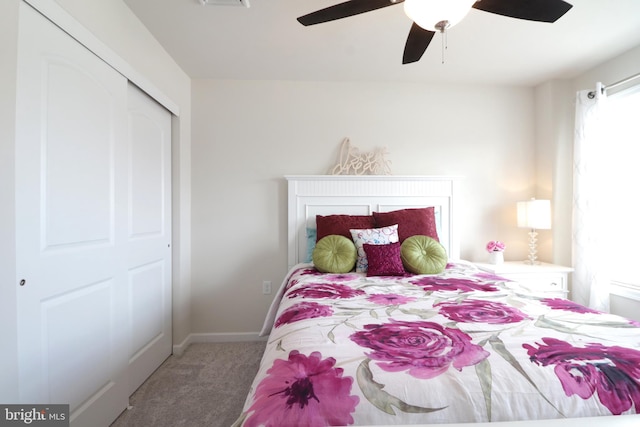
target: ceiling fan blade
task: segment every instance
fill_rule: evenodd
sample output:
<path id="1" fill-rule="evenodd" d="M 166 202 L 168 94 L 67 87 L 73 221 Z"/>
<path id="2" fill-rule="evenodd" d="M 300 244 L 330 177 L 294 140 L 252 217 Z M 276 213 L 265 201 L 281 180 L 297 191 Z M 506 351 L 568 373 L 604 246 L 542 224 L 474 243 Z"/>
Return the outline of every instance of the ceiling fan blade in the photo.
<path id="1" fill-rule="evenodd" d="M 402 3 L 405 0 L 399 0 L 395 1 L 389 0 L 352 0 L 325 8 L 297 18 L 300 23 L 306 26 L 327 22 L 356 15 L 391 6 Z"/>
<path id="2" fill-rule="evenodd" d="M 552 23 L 556 21 L 572 8 L 572 5 L 562 0 L 478 0 L 472 7 L 476 9 L 505 16 L 515 18 L 527 20 Z"/>
<path id="3" fill-rule="evenodd" d="M 414 23 L 413 23 L 411 28 L 405 45 L 402 64 L 406 64 L 419 61 L 426 50 L 435 34 L 433 31 L 426 30 Z"/>

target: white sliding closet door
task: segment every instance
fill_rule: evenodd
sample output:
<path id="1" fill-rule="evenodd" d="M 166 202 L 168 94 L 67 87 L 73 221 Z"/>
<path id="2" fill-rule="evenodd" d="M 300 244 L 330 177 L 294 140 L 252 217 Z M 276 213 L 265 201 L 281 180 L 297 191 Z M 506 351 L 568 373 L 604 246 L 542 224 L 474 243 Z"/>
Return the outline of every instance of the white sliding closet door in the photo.
<path id="1" fill-rule="evenodd" d="M 17 275 L 24 283 L 18 291 L 18 335 L 20 399 L 22 403 L 69 403 L 75 425 L 104 425 L 127 406 L 126 355 L 121 349 L 128 346 L 126 331 L 129 321 L 126 309 L 127 271 L 120 254 L 125 248 L 127 224 L 126 197 L 127 185 L 126 112 L 127 80 L 29 7 L 22 4 L 19 37 L 16 166 Z"/>
<path id="2" fill-rule="evenodd" d="M 16 268 L 18 276 L 18 313 L 19 399 L 21 403 L 70 403 L 72 426 L 107 427 L 127 406 L 130 392 L 169 355 L 171 342 L 170 259 L 170 114 L 156 111 L 159 105 L 143 106 L 150 100 L 130 86 L 124 77 L 29 6 L 21 3 L 19 32 L 16 140 Z"/>
<path id="3" fill-rule="evenodd" d="M 171 192 L 171 114 L 151 98 L 133 85 L 129 83 L 128 100 L 129 157 L 128 220 L 128 301 L 130 325 L 129 384 L 129 394 L 133 393 L 142 383 L 172 352 L 171 321 Z"/>

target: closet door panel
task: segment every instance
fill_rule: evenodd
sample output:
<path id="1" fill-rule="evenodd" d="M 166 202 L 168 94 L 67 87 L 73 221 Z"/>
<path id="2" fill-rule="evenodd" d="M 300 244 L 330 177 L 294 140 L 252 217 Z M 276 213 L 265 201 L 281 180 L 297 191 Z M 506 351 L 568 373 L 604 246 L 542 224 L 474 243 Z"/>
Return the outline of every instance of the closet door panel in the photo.
<path id="1" fill-rule="evenodd" d="M 113 334 L 111 323 L 112 312 L 111 307 L 114 284 L 111 279 L 89 285 L 69 294 L 57 295 L 42 303 L 44 331 L 42 335 L 47 341 L 44 347 L 45 361 L 48 366 L 46 382 L 49 386 L 48 397 L 58 402 L 70 403 L 72 408 L 77 410 L 88 397 L 110 390 L 114 384 L 108 370 L 96 369 L 96 366 L 109 366 L 111 361 L 109 340 L 92 338 L 96 337 L 107 337 Z M 82 381 L 74 381 L 74 387 L 68 387 L 69 380 L 75 378 L 80 371 L 83 376 Z M 78 321 L 83 319 L 92 319 L 92 321 Z"/>
<path id="2" fill-rule="evenodd" d="M 126 250 L 127 234 L 127 155 L 126 112 L 127 82 L 122 76 L 29 6 L 22 2 L 20 12 L 17 94 L 16 159 L 16 222 L 18 291 L 19 400 L 24 403 L 70 403 L 72 426 L 107 426 L 128 404 L 126 373 L 128 348 L 127 267 L 122 255 Z"/>
<path id="3" fill-rule="evenodd" d="M 131 321 L 131 335 L 129 361 L 129 392 L 133 393 L 142 383 L 171 353 L 172 347 L 171 324 L 171 176 L 170 162 L 171 150 L 171 116 L 169 112 L 130 83 L 128 91 L 129 171 L 129 201 L 127 257 L 129 294 L 129 317 Z"/>
<path id="4" fill-rule="evenodd" d="M 130 107 L 129 118 L 130 156 L 131 171 L 130 192 L 130 238 L 158 237 L 165 235 L 165 213 L 164 206 L 166 202 L 165 187 L 165 165 L 167 132 L 171 131 L 165 127 L 170 123 L 170 116 L 156 117 L 145 111 L 145 101 L 137 98 L 146 96 L 136 89 L 131 87 L 129 102 Z M 153 100 L 148 101 L 154 108 Z"/>
<path id="5" fill-rule="evenodd" d="M 45 133 L 41 141 L 42 161 L 44 234 L 47 249 L 55 250 L 68 245 L 88 245 L 113 243 L 114 231 L 114 207 L 115 142 L 112 127 L 117 113 L 112 102 L 112 94 L 89 74 L 89 70 L 79 68 L 74 64 L 47 57 L 43 71 L 44 103 L 41 116 Z"/>

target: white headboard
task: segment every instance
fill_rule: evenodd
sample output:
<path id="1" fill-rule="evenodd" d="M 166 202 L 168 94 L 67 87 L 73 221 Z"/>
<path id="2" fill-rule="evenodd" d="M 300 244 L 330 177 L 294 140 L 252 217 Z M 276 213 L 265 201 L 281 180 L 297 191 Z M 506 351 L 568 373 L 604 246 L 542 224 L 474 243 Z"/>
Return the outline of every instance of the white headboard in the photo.
<path id="1" fill-rule="evenodd" d="M 460 259 L 460 249 L 456 218 L 459 211 L 459 184 L 462 177 L 440 176 L 357 176 L 335 175 L 291 175 L 286 177 L 288 184 L 288 268 L 305 260 L 307 251 L 306 242 L 306 227 L 315 228 L 315 215 L 347 214 L 356 215 L 368 215 L 374 212 L 385 212 L 404 208 L 435 207 L 440 241 L 446 249 L 451 259 Z"/>

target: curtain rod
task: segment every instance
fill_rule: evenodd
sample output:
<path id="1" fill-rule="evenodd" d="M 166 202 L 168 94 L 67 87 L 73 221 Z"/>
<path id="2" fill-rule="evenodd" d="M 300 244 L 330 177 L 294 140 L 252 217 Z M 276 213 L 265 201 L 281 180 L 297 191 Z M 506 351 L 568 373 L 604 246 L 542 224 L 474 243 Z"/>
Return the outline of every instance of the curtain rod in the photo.
<path id="1" fill-rule="evenodd" d="M 624 84 L 635 79 L 640 78 L 640 73 L 636 74 L 628 77 L 622 80 L 616 82 L 610 85 L 602 87 L 602 93 L 603 93 L 607 90 L 612 89 L 616 87 Z M 588 97 L 592 100 L 595 95 L 595 91 L 592 91 L 588 93 Z"/>

